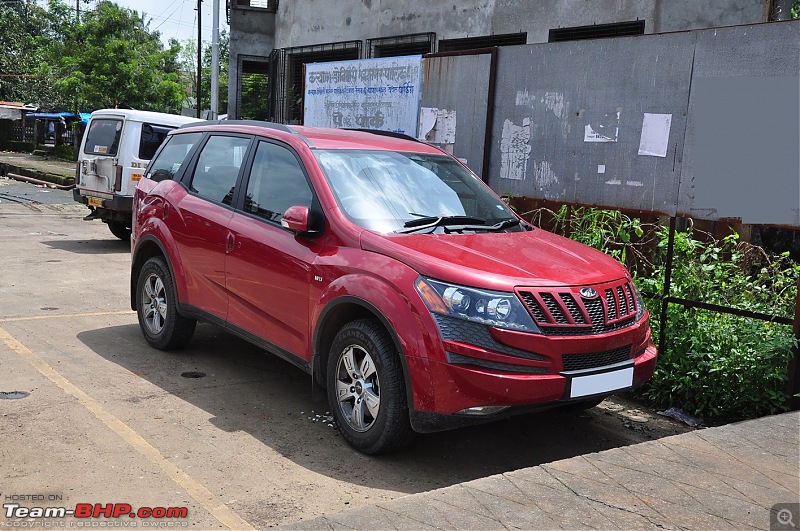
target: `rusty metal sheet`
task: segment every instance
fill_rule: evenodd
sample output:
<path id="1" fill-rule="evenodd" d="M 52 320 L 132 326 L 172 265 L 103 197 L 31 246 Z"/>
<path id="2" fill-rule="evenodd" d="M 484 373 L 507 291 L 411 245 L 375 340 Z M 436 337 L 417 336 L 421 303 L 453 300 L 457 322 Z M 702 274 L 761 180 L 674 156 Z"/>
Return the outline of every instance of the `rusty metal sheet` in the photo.
<path id="1" fill-rule="evenodd" d="M 491 57 L 490 53 L 478 55 L 455 55 L 423 58 L 420 104 L 420 121 L 424 122 L 427 115 L 435 120 L 427 138 L 465 161 L 474 172 L 483 177 L 485 141 L 487 123 L 488 103 Z"/>

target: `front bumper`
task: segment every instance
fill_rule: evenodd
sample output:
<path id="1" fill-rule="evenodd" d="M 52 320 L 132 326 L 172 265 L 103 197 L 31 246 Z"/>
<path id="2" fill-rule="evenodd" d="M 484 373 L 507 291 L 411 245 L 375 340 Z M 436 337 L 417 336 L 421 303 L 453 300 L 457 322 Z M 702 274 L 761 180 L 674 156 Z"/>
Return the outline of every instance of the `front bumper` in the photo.
<path id="1" fill-rule="evenodd" d="M 504 417 L 529 411 L 549 408 L 611 395 L 643 384 L 653 373 L 658 352 L 651 341 L 648 319 L 644 318 L 633 325 L 615 332 L 590 336 L 552 337 L 487 328 L 493 342 L 470 335 L 471 343 L 454 341 L 445 334 L 443 345 L 446 359 L 409 359 L 409 371 L 420 370 L 426 371 L 434 392 L 433 407 L 412 412 L 412 422 L 416 431 L 431 432 Z M 468 409 L 492 406 L 484 416 Z"/>

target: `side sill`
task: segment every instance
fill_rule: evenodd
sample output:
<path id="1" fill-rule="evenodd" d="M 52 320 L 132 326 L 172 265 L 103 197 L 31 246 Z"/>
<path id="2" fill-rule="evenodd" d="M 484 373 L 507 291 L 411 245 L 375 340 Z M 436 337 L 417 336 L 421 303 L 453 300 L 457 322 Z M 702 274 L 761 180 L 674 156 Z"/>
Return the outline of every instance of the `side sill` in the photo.
<path id="1" fill-rule="evenodd" d="M 191 305 L 181 303 L 179 306 L 179 313 L 184 316 L 208 322 L 225 329 L 227 331 L 265 350 L 276 356 L 281 358 L 304 371 L 311 374 L 311 367 L 308 361 L 257 336 L 218 317 Z"/>

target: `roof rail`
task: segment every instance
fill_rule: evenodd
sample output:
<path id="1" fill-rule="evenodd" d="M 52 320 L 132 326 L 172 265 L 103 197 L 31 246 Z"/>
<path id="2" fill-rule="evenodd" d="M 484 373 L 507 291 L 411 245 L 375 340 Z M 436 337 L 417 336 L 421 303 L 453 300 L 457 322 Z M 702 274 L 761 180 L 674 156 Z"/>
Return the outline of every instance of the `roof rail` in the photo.
<path id="1" fill-rule="evenodd" d="M 418 139 L 412 136 L 402 133 L 395 132 L 391 131 L 372 129 L 360 128 L 342 128 L 346 130 L 370 133 L 377 135 L 407 140 L 418 142 L 423 142 Z"/>
<path id="2" fill-rule="evenodd" d="M 207 125 L 245 125 L 265 127 L 291 133 L 296 134 L 296 131 L 283 124 L 265 121 L 253 120 L 209 120 L 201 122 L 191 122 L 180 127 L 180 128 L 191 127 L 195 127 Z"/>

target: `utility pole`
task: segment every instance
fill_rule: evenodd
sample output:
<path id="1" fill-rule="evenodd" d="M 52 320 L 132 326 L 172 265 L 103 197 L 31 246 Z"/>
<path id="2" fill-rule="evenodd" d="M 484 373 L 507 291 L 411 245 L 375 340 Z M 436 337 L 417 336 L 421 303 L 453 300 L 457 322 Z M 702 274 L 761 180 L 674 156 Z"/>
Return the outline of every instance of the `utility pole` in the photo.
<path id="1" fill-rule="evenodd" d="M 197 0 L 197 19 L 198 23 L 197 54 L 197 66 L 196 105 L 196 117 L 201 119 L 201 100 L 202 90 L 201 86 L 202 70 L 202 38 L 201 25 L 202 15 L 201 6 L 202 0 Z"/>
<path id="2" fill-rule="evenodd" d="M 220 0 L 213 0 L 212 33 L 211 79 L 210 108 L 211 114 L 210 118 L 214 120 L 218 118 L 219 63 L 219 16 Z"/>

